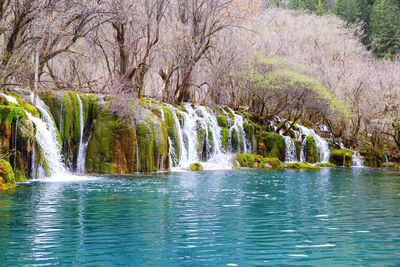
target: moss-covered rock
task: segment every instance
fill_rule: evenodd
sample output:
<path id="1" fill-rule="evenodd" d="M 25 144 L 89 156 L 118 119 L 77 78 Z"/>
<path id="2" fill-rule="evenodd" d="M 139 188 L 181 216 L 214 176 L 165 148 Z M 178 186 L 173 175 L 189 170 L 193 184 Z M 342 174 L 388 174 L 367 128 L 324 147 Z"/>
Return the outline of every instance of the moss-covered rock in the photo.
<path id="1" fill-rule="evenodd" d="M 0 190 L 5 190 L 11 188 L 13 188 L 15 185 L 15 178 L 13 170 L 9 162 L 5 160 L 0 159 Z"/>
<path id="2" fill-rule="evenodd" d="M 223 128 L 221 128 L 221 138 L 222 148 L 225 153 L 227 153 L 229 149 L 229 129 L 225 127 Z"/>
<path id="3" fill-rule="evenodd" d="M 315 163 L 319 161 L 320 159 L 320 152 L 318 148 L 315 140 L 313 136 L 311 135 L 310 135 L 306 137 L 306 161 L 310 163 Z"/>
<path id="4" fill-rule="evenodd" d="M 260 155 L 250 154 L 237 154 L 236 157 L 237 162 L 238 162 L 241 167 L 256 168 L 283 168 L 284 164 L 277 158 L 264 157 Z"/>
<path id="5" fill-rule="evenodd" d="M 228 127 L 227 122 L 227 117 L 228 116 L 224 115 L 221 114 L 217 116 L 218 125 L 221 127 Z"/>
<path id="6" fill-rule="evenodd" d="M 79 147 L 80 135 L 80 113 L 78 99 L 78 92 L 61 92 L 43 91 L 40 95 L 41 99 L 47 104 L 53 117 L 59 132 L 62 144 L 62 153 L 64 156 L 65 162 L 68 167 L 72 169 L 76 166 L 76 161 Z M 82 100 L 82 102 L 87 99 Z"/>
<path id="7" fill-rule="evenodd" d="M 179 159 L 181 155 L 180 147 L 180 143 L 181 141 L 177 129 L 181 125 L 176 125 L 175 121 L 174 116 L 177 113 L 173 114 L 172 112 L 168 107 L 162 106 L 161 108 L 163 109 L 165 122 L 167 126 L 168 134 L 173 146 L 174 146 L 174 150 L 176 154 L 176 158 Z M 173 163 L 176 165 L 177 163 L 178 162 Z"/>
<path id="8" fill-rule="evenodd" d="M 257 139 L 258 147 L 257 149 L 259 154 L 265 157 L 268 157 L 277 158 L 282 161 L 284 160 L 285 156 L 285 142 L 284 137 L 278 134 L 272 133 L 271 132 L 259 131 Z"/>
<path id="9" fill-rule="evenodd" d="M 304 162 L 293 162 L 289 163 L 286 163 L 286 168 L 295 169 L 318 169 L 321 168 L 317 165 L 311 165 L 310 163 Z"/>
<path id="10" fill-rule="evenodd" d="M 330 162 L 331 162 L 338 166 L 344 166 L 348 167 L 352 166 L 352 152 L 351 150 L 343 149 L 333 149 L 331 152 L 330 158 Z"/>
<path id="11" fill-rule="evenodd" d="M 256 128 L 253 123 L 244 122 L 243 126 L 246 137 L 249 142 L 251 146 L 251 151 L 256 151 L 257 144 L 255 136 L 256 130 Z"/>
<path id="12" fill-rule="evenodd" d="M 120 125 L 116 127 L 113 133 L 112 150 L 112 164 L 114 173 L 122 174 L 133 173 L 136 171 L 135 167 L 137 166 L 136 157 L 136 130 L 133 128 L 126 125 Z"/>
<path id="13" fill-rule="evenodd" d="M 203 165 L 200 163 L 192 163 L 191 165 L 190 163 L 189 170 L 192 171 L 203 171 L 204 169 Z"/>
<path id="14" fill-rule="evenodd" d="M 332 163 L 328 162 L 324 162 L 326 163 L 319 163 L 315 165 L 321 168 L 332 168 L 336 167 L 336 165 Z"/>
<path id="15" fill-rule="evenodd" d="M 30 170 L 33 142 L 35 133 L 35 129 L 33 123 L 29 121 L 23 107 L 24 105 L 29 109 L 31 113 L 37 113 L 37 110 L 29 104 L 23 101 L 20 96 L 16 97 L 18 104 L 13 103 L 3 99 L 0 102 L 0 154 L 5 155 L 5 159 L 9 162 L 14 170 L 16 179 L 18 182 L 27 180 L 25 179 L 30 176 Z"/>
<path id="16" fill-rule="evenodd" d="M 120 125 L 120 123 L 116 117 L 112 115 L 109 109 L 106 105 L 98 106 L 96 116 L 93 122 L 93 131 L 87 148 L 86 163 L 86 168 L 87 172 L 98 173 L 113 173 L 116 168 L 113 168 L 112 161 L 112 146 L 113 142 L 114 132 Z"/>
<path id="17" fill-rule="evenodd" d="M 137 123 L 136 128 L 138 148 L 138 166 L 137 168 L 139 172 L 154 172 L 158 170 L 168 170 L 169 159 L 168 148 L 168 132 L 166 124 L 162 122 L 159 118 L 150 113 L 145 110 L 141 109 L 140 112 L 143 118 Z"/>

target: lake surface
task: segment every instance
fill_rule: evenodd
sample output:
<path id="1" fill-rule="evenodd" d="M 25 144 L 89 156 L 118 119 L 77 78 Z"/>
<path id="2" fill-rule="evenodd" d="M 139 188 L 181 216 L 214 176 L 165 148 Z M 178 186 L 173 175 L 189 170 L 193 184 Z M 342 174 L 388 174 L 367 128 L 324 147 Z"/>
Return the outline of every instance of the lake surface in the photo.
<path id="1" fill-rule="evenodd" d="M 348 169 L 323 169 L 319 171 L 219 171 L 196 173 L 177 173 L 153 176 L 101 178 L 87 181 L 55 183 L 35 182 L 18 186 L 15 190 L 0 194 L 0 266 L 44 266 L 48 265 L 81 266 L 250 266 L 280 265 L 373 266 L 400 265 L 400 173 L 364 168 Z"/>

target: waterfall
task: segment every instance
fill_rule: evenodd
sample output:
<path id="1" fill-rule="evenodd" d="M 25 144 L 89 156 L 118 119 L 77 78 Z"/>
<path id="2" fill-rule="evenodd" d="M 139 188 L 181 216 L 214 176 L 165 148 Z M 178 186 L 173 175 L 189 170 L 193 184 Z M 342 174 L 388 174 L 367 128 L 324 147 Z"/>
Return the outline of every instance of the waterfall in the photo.
<path id="1" fill-rule="evenodd" d="M 237 131 L 238 145 L 238 151 L 235 152 L 241 152 L 245 154 L 251 153 L 251 145 L 249 141 L 250 140 L 247 140 L 245 131 L 243 126 L 244 120 L 243 116 L 240 115 L 235 113 L 232 109 L 228 109 L 234 114 L 234 123 L 229 130 L 229 139 L 231 140 L 233 130 Z M 243 143 L 243 151 L 240 145 L 241 143 Z"/>
<path id="2" fill-rule="evenodd" d="M 205 123 L 204 125 L 206 132 L 206 142 L 208 142 L 209 133 L 211 134 L 212 140 L 212 148 L 210 152 L 210 156 L 205 164 L 205 168 L 209 169 L 220 168 L 230 168 L 231 166 L 229 160 L 230 156 L 223 152 L 222 146 L 221 133 L 221 129 L 218 124 L 217 118 L 212 112 L 207 110 L 208 109 L 200 105 L 197 109 L 202 116 Z"/>
<path id="3" fill-rule="evenodd" d="M 173 161 L 173 165 L 169 165 L 172 167 L 178 166 L 181 162 L 184 156 L 187 154 L 185 146 L 184 147 L 183 136 L 181 126 L 178 118 L 176 114 L 178 111 L 177 109 L 168 104 L 165 105 L 169 108 L 170 112 L 171 111 L 174 122 L 175 128 L 177 134 L 178 140 L 178 144 L 174 144 L 171 142 L 168 144 L 171 146 L 179 147 L 180 154 L 180 158 L 178 160 L 177 155 L 176 155 L 176 159 L 177 160 Z M 174 148 L 174 150 L 175 154 L 176 154 L 176 150 L 175 147 Z"/>
<path id="4" fill-rule="evenodd" d="M 40 111 L 42 118 L 35 117 L 30 113 L 24 110 L 29 120 L 30 120 L 34 123 L 36 127 L 36 131 L 35 140 L 39 145 L 44 156 L 47 162 L 48 170 L 51 176 L 60 176 L 67 173 L 67 170 L 62 162 L 61 151 L 61 147 L 58 141 L 57 134 L 57 129 L 53 120 L 51 116 L 47 110 L 47 107 L 41 99 L 37 97 L 37 109 Z M 45 174 L 44 168 L 36 165 L 35 158 L 37 153 L 34 149 L 33 154 L 32 172 L 36 175 L 36 178 L 44 178 Z M 17 100 L 14 97 L 3 94 L 0 95 L 4 96 L 9 102 L 19 105 Z M 33 100 L 33 94 L 32 97 Z"/>
<path id="5" fill-rule="evenodd" d="M 175 170 L 187 169 L 192 163 L 201 162 L 205 169 L 224 169 L 231 168 L 231 158 L 230 154 L 223 151 L 223 146 L 221 136 L 221 127 L 219 127 L 216 115 L 209 109 L 203 106 L 197 106 L 193 107 L 191 104 L 187 103 L 184 106 L 186 111 L 181 111 L 169 105 L 166 105 L 171 111 L 175 126 L 178 139 L 176 145 L 170 137 L 169 140 L 169 150 L 171 167 L 175 167 Z M 180 156 L 178 160 L 177 156 L 176 149 L 180 148 Z M 182 126 L 177 116 L 178 112 L 182 119 Z"/>
<path id="6" fill-rule="evenodd" d="M 37 130 L 35 138 L 37 142 L 41 148 L 42 152 L 46 158 L 49 170 L 51 176 L 59 177 L 67 173 L 66 168 L 62 162 L 61 147 L 57 137 L 57 129 L 53 120 L 51 116 L 47 110 L 47 107 L 41 99 L 37 98 L 37 107 L 41 114 L 42 118 L 38 118 L 29 113 L 30 112 L 25 111 L 28 117 L 35 125 Z M 45 178 L 43 177 L 35 177 L 38 178 Z"/>
<path id="7" fill-rule="evenodd" d="M 185 149 L 181 153 L 181 158 L 179 164 L 180 167 L 188 167 L 192 163 L 199 161 L 197 150 L 197 135 L 198 137 L 197 129 L 197 125 L 198 117 L 196 113 L 189 103 L 184 106 L 188 112 L 180 112 L 183 117 L 182 136 L 183 143 Z"/>
<path id="8" fill-rule="evenodd" d="M 83 142 L 84 132 L 84 113 L 82 101 L 79 95 L 80 94 L 77 94 L 77 98 L 79 106 L 79 110 L 80 120 L 79 119 L 80 125 L 80 137 L 78 150 L 77 161 L 77 165 L 76 172 L 80 174 L 84 174 L 85 172 L 85 166 L 86 154 L 88 142 Z"/>
<path id="9" fill-rule="evenodd" d="M 162 107 L 160 107 L 159 111 L 160 110 L 161 119 L 164 123 L 165 119 L 165 116 L 164 111 Z"/>
<path id="10" fill-rule="evenodd" d="M 352 156 L 352 166 L 355 167 L 363 167 L 363 161 L 359 152 L 357 151 L 353 151 Z"/>
<path id="11" fill-rule="evenodd" d="M 172 139 L 169 136 L 168 138 L 169 154 L 169 166 L 171 167 L 176 166 L 176 164 L 178 161 L 176 153 Z"/>
<path id="12" fill-rule="evenodd" d="M 284 136 L 285 140 L 285 162 L 295 162 L 299 161 L 297 159 L 296 147 L 294 142 L 291 137 L 287 136 Z"/>
<path id="13" fill-rule="evenodd" d="M 320 152 L 321 157 L 320 158 L 320 162 L 329 162 L 330 154 L 330 150 L 327 141 L 321 137 L 317 134 L 315 132 L 313 129 L 309 129 L 303 126 L 299 125 L 300 132 L 306 136 L 303 141 L 302 144 L 300 160 L 301 162 L 305 162 L 305 158 L 306 140 L 307 136 L 313 136 L 313 137 Z"/>

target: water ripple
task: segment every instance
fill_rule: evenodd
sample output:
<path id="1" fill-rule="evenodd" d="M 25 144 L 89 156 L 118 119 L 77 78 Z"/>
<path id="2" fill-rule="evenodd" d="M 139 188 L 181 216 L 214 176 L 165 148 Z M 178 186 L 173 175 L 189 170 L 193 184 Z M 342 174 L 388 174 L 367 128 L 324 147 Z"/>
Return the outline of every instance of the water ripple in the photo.
<path id="1" fill-rule="evenodd" d="M 380 171 L 365 169 L 354 171 L 344 169 L 316 172 L 274 171 L 224 171 L 197 173 L 177 173 L 166 175 L 126 178 L 101 178 L 58 182 L 38 181 L 21 185 L 14 190 L 0 195 L 0 266 L 52 266 L 57 265 L 104 266 L 225 266 L 304 265 L 398 265 L 400 256 L 400 204 L 398 180 L 397 176 Z"/>

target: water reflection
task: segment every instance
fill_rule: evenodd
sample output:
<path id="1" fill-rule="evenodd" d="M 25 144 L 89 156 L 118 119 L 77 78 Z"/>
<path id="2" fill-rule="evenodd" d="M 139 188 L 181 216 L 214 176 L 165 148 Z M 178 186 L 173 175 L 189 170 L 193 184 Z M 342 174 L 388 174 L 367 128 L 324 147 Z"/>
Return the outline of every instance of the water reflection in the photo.
<path id="1" fill-rule="evenodd" d="M 0 265 L 79 265 L 83 266 L 112 265 L 135 266 L 195 265 L 204 266 L 226 265 L 233 266 L 264 265 L 349 265 L 370 264 L 395 265 L 400 255 L 400 187 L 397 175 L 371 169 L 341 169 L 337 170 L 323 169 L 319 171 L 233 171 L 173 174 L 131 178 L 114 178 L 68 183 L 38 183 L 20 186 L 15 191 L 0 195 L 0 252 Z"/>

